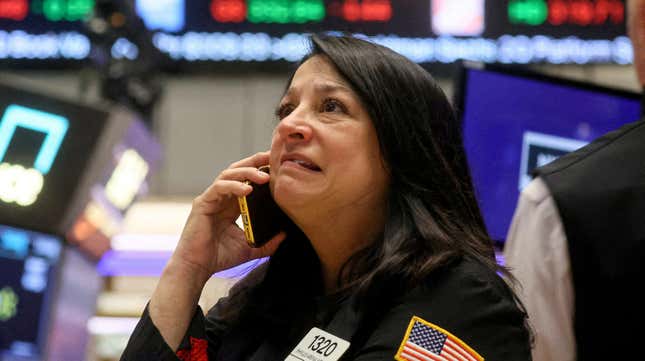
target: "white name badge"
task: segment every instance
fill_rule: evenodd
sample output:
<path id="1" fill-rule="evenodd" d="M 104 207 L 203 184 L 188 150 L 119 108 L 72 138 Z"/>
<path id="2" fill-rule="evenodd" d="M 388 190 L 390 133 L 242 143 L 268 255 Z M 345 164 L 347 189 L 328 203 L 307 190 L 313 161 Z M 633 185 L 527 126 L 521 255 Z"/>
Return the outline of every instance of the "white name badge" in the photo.
<path id="1" fill-rule="evenodd" d="M 299 343 L 284 361 L 337 361 L 346 352 L 350 345 L 350 343 L 321 329 L 314 327 L 308 333 Z"/>

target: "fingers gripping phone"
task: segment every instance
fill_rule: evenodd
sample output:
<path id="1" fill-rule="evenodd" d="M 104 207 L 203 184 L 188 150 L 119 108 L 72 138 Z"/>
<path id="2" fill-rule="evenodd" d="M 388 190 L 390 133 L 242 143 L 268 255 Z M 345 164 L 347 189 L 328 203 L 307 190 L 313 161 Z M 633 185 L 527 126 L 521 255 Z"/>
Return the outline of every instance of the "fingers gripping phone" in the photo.
<path id="1" fill-rule="evenodd" d="M 256 248 L 265 244 L 274 236 L 284 229 L 285 220 L 287 216 L 284 213 L 272 198 L 268 182 L 264 184 L 258 184 L 247 181 L 247 183 L 253 187 L 253 191 L 249 195 L 242 197 L 238 197 L 238 201 L 242 220 L 245 237 L 249 246 Z M 259 167 L 260 171 L 270 173 L 269 166 Z"/>

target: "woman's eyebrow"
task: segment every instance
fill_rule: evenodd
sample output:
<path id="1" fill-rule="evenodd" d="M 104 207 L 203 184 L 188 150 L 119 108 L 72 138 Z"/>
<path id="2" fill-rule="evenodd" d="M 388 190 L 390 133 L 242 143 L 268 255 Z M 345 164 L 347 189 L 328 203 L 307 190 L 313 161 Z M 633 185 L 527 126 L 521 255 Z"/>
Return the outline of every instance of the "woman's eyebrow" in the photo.
<path id="1" fill-rule="evenodd" d="M 321 92 L 326 93 L 339 92 L 343 92 L 353 94 L 352 90 L 346 86 L 339 83 L 321 83 L 317 84 L 314 84 L 314 86 L 315 90 Z"/>
<path id="2" fill-rule="evenodd" d="M 353 95 L 354 93 L 350 88 L 340 83 L 325 82 L 323 83 L 316 83 L 313 85 L 316 92 L 324 93 L 328 93 L 341 92 L 349 94 L 349 95 Z M 290 87 L 285 93 L 282 98 L 286 98 L 300 91 L 298 87 Z"/>

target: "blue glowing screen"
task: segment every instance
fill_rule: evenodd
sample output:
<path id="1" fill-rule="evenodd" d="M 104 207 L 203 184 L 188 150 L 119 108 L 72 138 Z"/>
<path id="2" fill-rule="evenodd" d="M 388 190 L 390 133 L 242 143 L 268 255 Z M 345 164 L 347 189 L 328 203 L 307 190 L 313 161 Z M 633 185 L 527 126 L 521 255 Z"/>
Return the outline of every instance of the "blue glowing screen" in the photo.
<path id="1" fill-rule="evenodd" d="M 627 123 L 638 120 L 641 114 L 640 99 L 638 95 L 544 77 L 489 69 L 467 69 L 461 92 L 462 117 L 465 146 L 471 173 L 487 228 L 494 240 L 503 241 L 506 237 L 520 191 L 530 180 L 530 172 L 537 166 L 546 164 L 562 155 L 579 148 L 594 139 Z"/>
<path id="2" fill-rule="evenodd" d="M 13 104 L 8 106 L 4 114 L 0 119 L 0 162 L 2 161 L 17 128 L 21 127 L 45 134 L 44 142 L 38 150 L 33 167 L 38 170 L 43 174 L 48 173 L 57 155 L 65 135 L 69 126 L 69 122 L 65 117 Z"/>
<path id="3" fill-rule="evenodd" d="M 83 105 L 18 88 L 12 85 L 0 83 L 0 172 L 5 178 L 0 177 L 0 224 L 54 234 L 62 234 L 65 220 L 75 202 L 75 196 L 84 174 L 90 169 L 92 160 L 107 122 L 108 113 L 104 110 Z M 18 194 L 24 194 L 32 178 L 27 177 L 28 172 L 16 172 L 17 168 L 36 171 L 42 175 L 42 185 L 33 203 L 21 204 L 16 201 Z"/>
<path id="4" fill-rule="evenodd" d="M 3 353 L 31 358 L 40 357 L 44 351 L 50 320 L 51 305 L 62 246 L 62 239 L 46 234 L 28 231 L 21 229 L 0 225 L 0 357 Z"/>

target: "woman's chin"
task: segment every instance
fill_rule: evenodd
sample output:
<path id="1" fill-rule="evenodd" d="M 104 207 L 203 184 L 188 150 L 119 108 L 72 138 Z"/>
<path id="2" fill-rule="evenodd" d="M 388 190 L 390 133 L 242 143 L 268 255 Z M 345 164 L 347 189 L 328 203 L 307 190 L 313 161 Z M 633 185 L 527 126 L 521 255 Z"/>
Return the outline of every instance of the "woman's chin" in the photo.
<path id="1" fill-rule="evenodd" d="M 291 189 L 284 189 L 287 187 L 276 187 L 273 192 L 273 196 L 277 204 L 284 208 L 288 208 L 294 206 L 299 206 L 305 203 L 307 198 L 305 195 L 295 191 Z"/>
<path id="2" fill-rule="evenodd" d="M 300 189 L 298 187 L 276 184 L 273 189 L 272 194 L 276 202 L 283 210 L 288 211 L 301 209 L 311 203 L 314 198 L 310 190 Z"/>

